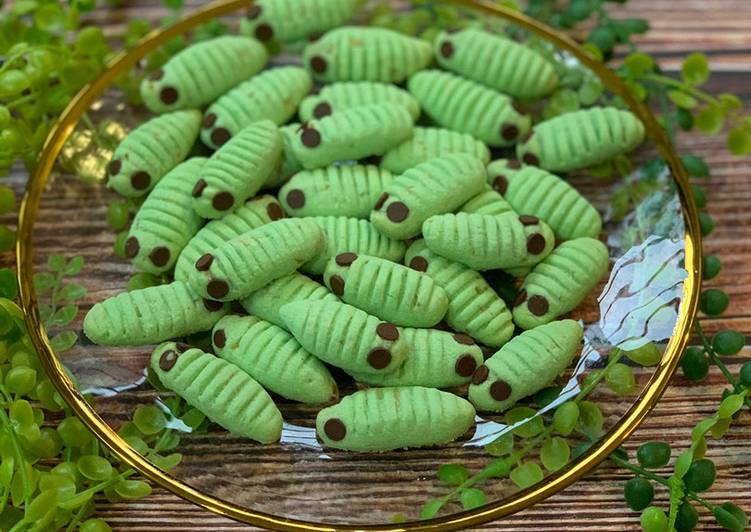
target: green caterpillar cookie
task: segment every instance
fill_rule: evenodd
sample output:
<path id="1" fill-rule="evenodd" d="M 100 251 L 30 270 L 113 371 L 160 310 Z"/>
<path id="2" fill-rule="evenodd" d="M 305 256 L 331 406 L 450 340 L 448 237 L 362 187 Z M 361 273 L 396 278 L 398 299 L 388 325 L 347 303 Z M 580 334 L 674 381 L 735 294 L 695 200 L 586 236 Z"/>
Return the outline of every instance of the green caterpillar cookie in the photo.
<path id="1" fill-rule="evenodd" d="M 265 195 L 249 200 L 243 205 L 221 219 L 211 221 L 202 228 L 189 242 L 180 255 L 175 266 L 175 272 L 174 276 L 176 280 L 187 281 L 196 262 L 201 256 L 212 251 L 228 241 L 240 235 L 276 220 L 284 218 L 284 213 L 281 206 L 273 196 Z"/>
<path id="2" fill-rule="evenodd" d="M 497 168 L 494 162 L 488 166 L 488 180 L 492 179 L 494 189 L 501 193 L 516 212 L 538 216 L 549 225 L 558 239 L 563 241 L 581 237 L 597 238 L 602 229 L 602 220 L 596 208 L 573 187 L 560 178 L 537 167 L 529 166 L 516 170 L 505 168 Z"/>
<path id="3" fill-rule="evenodd" d="M 535 265 L 546 257 L 554 249 L 555 241 L 553 233 L 549 226 L 534 216 L 508 214 L 500 216 L 491 216 L 479 214 L 460 213 L 433 216 L 423 224 L 423 233 L 427 246 L 433 251 L 449 259 L 458 261 L 476 270 L 503 269 L 513 274 Z"/>
<path id="4" fill-rule="evenodd" d="M 604 162 L 620 154 L 626 153 L 637 147 L 644 139 L 645 129 L 640 120 L 631 112 L 609 107 L 597 107 L 589 109 L 576 111 L 560 115 L 536 125 L 531 136 L 516 146 L 518 158 L 528 164 L 540 167 L 551 172 L 563 172 L 591 166 Z"/>
<path id="5" fill-rule="evenodd" d="M 272 188 L 276 188 L 284 183 L 295 174 L 304 169 L 293 153 L 293 144 L 301 127 L 300 123 L 293 123 L 279 128 L 282 138 L 282 154 L 278 166 L 269 176 L 264 183 L 262 188 L 267 189 Z"/>
<path id="6" fill-rule="evenodd" d="M 409 350 L 409 356 L 402 366 L 389 374 L 351 374 L 355 379 L 365 384 L 380 386 L 424 386 L 434 388 L 444 388 L 460 386 L 469 383 L 476 369 L 484 360 L 482 351 L 469 336 L 462 334 L 454 334 L 440 330 L 405 328 L 401 330 Z"/>
<path id="7" fill-rule="evenodd" d="M 362 0 L 255 0 L 247 12 L 249 30 L 261 41 L 294 42 L 316 36 L 332 28 L 339 26 L 352 18 L 360 4 Z"/>
<path id="8" fill-rule="evenodd" d="M 374 207 L 371 216 L 372 223 L 382 233 L 392 238 L 401 240 L 414 237 L 420 234 L 424 222 L 432 216 L 453 211 L 485 188 L 485 168 L 481 160 L 466 154 L 451 154 L 443 157 L 433 159 L 408 170 L 385 187 L 383 194 Z"/>
<path id="9" fill-rule="evenodd" d="M 435 51 L 438 62 L 441 66 L 471 80 L 514 97 L 527 100 L 540 98 L 552 92 L 558 84 L 558 78 L 552 64 L 541 55 L 529 48 L 510 39 L 475 28 L 469 28 L 456 32 L 442 32 L 435 41 Z"/>
<path id="10" fill-rule="evenodd" d="M 112 159 L 107 168 L 109 177 L 108 186 L 125 197 L 139 197 L 148 193 L 161 178 L 186 158 L 195 143 L 200 127 L 200 112 L 196 110 L 186 110 L 166 114 L 150 119 L 132 131 L 120 144 L 115 151 Z"/>
<path id="11" fill-rule="evenodd" d="M 174 266 L 178 257 L 191 239 L 202 226 L 203 220 L 193 211 L 191 193 L 195 180 L 208 159 L 202 158 L 193 158 L 179 165 L 165 176 L 157 185 L 138 210 L 131 225 L 125 245 L 125 255 L 141 270 L 157 275 L 167 272 Z"/>
<path id="12" fill-rule="evenodd" d="M 430 388 L 415 386 L 407 386 L 395 388 L 377 388 L 357 392 L 344 398 L 339 404 L 324 409 L 317 415 L 316 426 L 318 436 L 326 446 L 351 451 L 380 452 L 403 448 L 431 446 L 451 442 L 466 433 L 474 424 L 475 410 L 469 402 L 453 394 Z"/>
<path id="13" fill-rule="evenodd" d="M 317 120 L 313 120 L 302 125 L 292 140 L 291 148 L 294 156 L 307 170 L 324 167 L 338 161 L 358 160 L 374 155 L 381 155 L 391 148 L 401 143 L 412 136 L 413 122 L 411 115 L 403 106 L 392 104 L 382 104 L 351 108 Z"/>
<path id="14" fill-rule="evenodd" d="M 549 322 L 574 309 L 598 283 L 607 272 L 609 261 L 608 249 L 599 241 L 591 238 L 583 237 L 562 243 L 531 271 L 525 279 L 513 311 L 514 323 L 525 329 L 530 329 Z"/>
<path id="15" fill-rule="evenodd" d="M 479 410 L 499 412 L 507 410 L 523 398 L 535 393 L 548 385 L 564 371 L 578 351 L 583 334 L 581 326 L 573 320 L 563 320 L 549 323 L 524 332 L 510 341 L 475 371 L 469 390 L 469 399 Z"/>
<path id="16" fill-rule="evenodd" d="M 411 77 L 408 84 L 409 91 L 416 97 L 425 113 L 442 126 L 460 132 L 467 133 L 491 146 L 497 147 L 510 146 L 526 136 L 531 126 L 531 119 L 510 97 L 449 73 L 437 70 L 421 71 Z"/>
<path id="17" fill-rule="evenodd" d="M 288 332 L 277 326 L 252 316 L 236 316 L 230 315 L 223 318 L 215 325 L 212 336 L 215 353 L 223 359 L 234 364 L 247 373 L 267 389 L 288 399 L 311 404 L 320 404 L 337 400 L 339 396 L 337 385 L 325 365 L 319 360 L 305 351 L 295 339 Z"/>
<path id="18" fill-rule="evenodd" d="M 196 43 L 177 53 L 159 70 L 141 83 L 140 92 L 146 106 L 152 111 L 158 113 L 189 108 L 200 108 L 210 103 L 243 81 L 260 71 L 268 61 L 268 54 L 264 46 L 254 39 L 236 36 L 222 36 L 216 38 Z"/>
<path id="19" fill-rule="evenodd" d="M 186 345 L 170 342 L 158 346 L 151 356 L 150 367 L 164 386 L 178 395 L 213 421 L 232 433 L 266 444 L 280 440 L 283 420 L 280 412 L 267 392 L 245 372 L 229 362 Z"/>
<path id="20" fill-rule="evenodd" d="M 312 88 L 312 79 L 305 69 L 293 66 L 274 68 L 263 72 L 242 83 L 220 98 L 208 108 L 205 115 L 201 137 L 204 143 L 213 148 L 220 147 L 246 127 L 258 121 L 269 120 L 277 125 L 282 125 L 295 115 L 298 105 Z"/>
<path id="21" fill-rule="evenodd" d="M 498 348 L 512 337 L 514 330 L 511 314 L 504 302 L 479 273 L 461 264 L 442 257 L 429 250 L 422 239 L 412 244 L 408 250 L 405 259 L 405 264 L 418 271 L 426 273 L 446 292 L 449 300 L 448 310 L 445 320 L 452 329 L 466 333 L 483 344 Z"/>
<path id="22" fill-rule="evenodd" d="M 377 104 L 394 104 L 401 105 L 407 109 L 414 120 L 420 116 L 420 105 L 409 92 L 390 84 L 364 81 L 365 82 L 343 82 L 324 86 L 318 94 L 307 97 L 300 105 L 299 116 L 304 123 L 314 119 L 319 119 L 337 112 L 356 107 Z"/>
<path id="23" fill-rule="evenodd" d="M 428 276 L 397 263 L 375 257 L 348 252 L 338 255 L 329 261 L 324 274 L 324 281 L 331 291 L 345 302 L 380 318 L 400 326 L 419 327 L 430 327 L 435 325 L 445 316 L 448 305 L 448 299 L 443 289 Z"/>
<path id="24" fill-rule="evenodd" d="M 429 42 L 383 28 L 346 26 L 330 31 L 317 41 L 308 45 L 304 52 L 304 63 L 318 80 L 326 82 L 345 81 L 377 81 L 387 83 L 401 83 L 413 73 L 426 67 L 433 58 L 432 47 Z"/>
<path id="25" fill-rule="evenodd" d="M 367 373 L 385 373 L 393 371 L 401 365 L 408 356 L 408 348 L 397 327 L 390 323 L 384 322 L 355 307 L 339 302 L 304 300 L 285 304 L 281 309 L 280 314 L 288 329 L 306 350 L 323 361 L 347 371 Z"/>
<path id="26" fill-rule="evenodd" d="M 230 240 L 198 259 L 188 280 L 195 291 L 212 299 L 222 301 L 231 301 L 244 297 L 274 280 L 295 271 L 305 262 L 320 252 L 324 246 L 324 236 L 319 226 L 309 219 L 282 219 L 252 230 Z"/>
<path id="27" fill-rule="evenodd" d="M 240 302 L 244 309 L 249 313 L 280 327 L 287 327 L 280 315 L 280 307 L 284 304 L 304 300 L 320 300 L 337 302 L 338 298 L 325 287 L 313 280 L 297 272 L 290 274 L 275 280 L 244 298 Z"/>
<path id="28" fill-rule="evenodd" d="M 193 192 L 193 204 L 195 211 L 205 218 L 221 218 L 258 192 L 278 164 L 282 153 L 283 140 L 279 129 L 270 121 L 261 121 L 245 128 L 220 148 L 208 161 L 195 185 Z"/>
<path id="29" fill-rule="evenodd" d="M 176 281 L 171 284 L 156 286 L 119 294 L 93 306 L 86 315 L 84 322 L 84 332 L 91 341 L 99 345 L 120 346 L 139 346 L 158 343 L 170 339 L 208 330 L 226 313 L 226 307 L 221 303 L 201 298 L 185 283 Z"/>
<path id="30" fill-rule="evenodd" d="M 301 270 L 308 273 L 319 275 L 323 273 L 329 260 L 342 253 L 351 252 L 359 254 L 380 257 L 395 262 L 401 262 L 406 248 L 403 242 L 389 238 L 380 233 L 369 221 L 353 218 L 328 216 L 309 218 L 320 226 L 325 236 L 325 249 L 313 259 L 302 266 Z"/>
<path id="31" fill-rule="evenodd" d="M 468 134 L 439 128 L 433 128 L 415 127 L 412 138 L 390 150 L 384 155 L 380 165 L 396 174 L 401 174 L 413 167 L 432 159 L 454 153 L 464 153 L 475 156 L 487 165 L 490 160 L 490 153 L 486 145 Z"/>
<path id="32" fill-rule="evenodd" d="M 384 189 L 395 177 L 390 172 L 373 165 L 359 166 L 332 166 L 321 169 L 300 172 L 295 175 L 280 189 L 279 198 L 286 212 L 292 216 L 300 217 L 317 216 L 344 216 L 356 218 L 368 218 L 371 210 Z"/>
<path id="33" fill-rule="evenodd" d="M 515 212 L 511 205 L 499 193 L 488 186 L 484 190 L 465 203 L 460 209 L 461 212 L 497 216 Z"/>

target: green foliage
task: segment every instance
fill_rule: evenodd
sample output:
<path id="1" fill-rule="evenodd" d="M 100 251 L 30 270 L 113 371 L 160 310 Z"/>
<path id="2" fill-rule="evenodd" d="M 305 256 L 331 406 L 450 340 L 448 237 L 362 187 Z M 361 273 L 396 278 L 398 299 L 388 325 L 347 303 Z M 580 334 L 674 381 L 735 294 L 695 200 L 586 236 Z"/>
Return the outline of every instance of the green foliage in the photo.
<path id="1" fill-rule="evenodd" d="M 624 487 L 624 497 L 629 508 L 635 511 L 641 511 L 648 507 L 654 499 L 654 486 L 647 480 L 640 477 L 635 477 L 627 481 Z"/>
<path id="2" fill-rule="evenodd" d="M 86 295 L 87 291 L 82 285 L 74 282 L 69 282 L 68 278 L 77 276 L 84 267 L 84 259 L 79 255 L 68 260 L 61 255 L 50 255 L 47 266 L 48 271 L 35 274 L 34 279 L 35 287 L 40 300 L 39 311 L 48 333 L 68 326 L 75 320 L 79 309 L 77 302 Z M 50 335 L 52 345 L 58 353 L 73 347 L 78 338 L 74 331 L 60 331 L 54 336 Z"/>

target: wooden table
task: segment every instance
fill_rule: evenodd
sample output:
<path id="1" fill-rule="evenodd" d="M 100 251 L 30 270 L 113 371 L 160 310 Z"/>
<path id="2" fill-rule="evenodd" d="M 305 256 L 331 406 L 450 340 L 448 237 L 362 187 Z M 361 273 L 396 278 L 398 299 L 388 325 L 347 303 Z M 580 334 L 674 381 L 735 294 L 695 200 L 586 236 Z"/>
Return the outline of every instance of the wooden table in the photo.
<path id="1" fill-rule="evenodd" d="M 751 2 L 744 0 L 633 0 L 618 9 L 618 15 L 642 17 L 651 21 L 652 30 L 639 40 L 641 49 L 660 57 L 663 68 L 670 73 L 679 69 L 681 57 L 694 50 L 705 51 L 710 57 L 714 74 L 707 87 L 716 92 L 729 91 L 739 95 L 751 107 Z M 684 134 L 680 139 L 681 148 L 705 157 L 713 171 L 711 179 L 702 180 L 709 202 L 709 211 L 717 223 L 717 229 L 706 243 L 706 252 L 720 255 L 724 266 L 721 275 L 708 285 L 723 287 L 732 297 L 731 307 L 720 319 L 702 318 L 702 324 L 709 333 L 729 326 L 751 335 L 751 208 L 751 159 L 738 159 L 725 152 L 723 139 Z M 631 476 L 606 464 L 584 480 L 533 508 L 498 522 L 487 524 L 479 530 L 607 531 L 638 530 L 638 513 L 627 510 L 622 497 L 623 482 Z M 664 440 L 680 450 L 689 442 L 691 426 L 716 410 L 724 381 L 719 372 L 713 369 L 708 380 L 696 386 L 677 375 L 661 402 L 626 445 L 630 451 L 647 440 Z M 158 488 L 149 498 L 133 503 L 98 503 L 99 514 L 117 530 L 137 531 L 240 530 L 249 527 L 215 516 Z M 718 465 L 718 480 L 706 498 L 716 504 L 731 499 L 747 511 L 751 511 L 751 417 L 746 413 L 719 445 L 710 444 L 708 453 Z M 158 17 L 161 10 L 142 4 L 138 6 L 124 7 L 114 12 L 99 12 L 93 16 L 109 24 L 120 24 L 132 16 Z M 742 363 L 751 359 L 751 348 L 727 362 L 731 370 L 737 372 Z M 700 530 L 721 530 L 704 514 Z M 656 501 L 664 506 L 666 493 L 660 490 Z M 12 180 L 21 188 L 22 175 Z"/>

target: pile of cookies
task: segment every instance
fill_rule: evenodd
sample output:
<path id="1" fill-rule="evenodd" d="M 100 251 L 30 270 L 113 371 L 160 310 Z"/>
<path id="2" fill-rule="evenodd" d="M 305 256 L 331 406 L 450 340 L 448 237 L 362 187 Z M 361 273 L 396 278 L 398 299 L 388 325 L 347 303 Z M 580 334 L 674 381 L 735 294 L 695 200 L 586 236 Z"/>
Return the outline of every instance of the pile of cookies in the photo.
<path id="1" fill-rule="evenodd" d="M 126 239 L 125 253 L 138 270 L 172 277 L 171 283 L 124 293 L 95 305 L 85 317 L 84 332 L 95 344 L 138 346 L 156 344 L 149 370 L 164 385 L 231 432 L 268 444 L 281 438 L 282 416 L 268 391 L 289 400 L 322 405 L 315 424 L 324 446 L 356 451 L 377 451 L 447 443 L 468 432 L 477 412 L 501 412 L 549 384 L 564 371 L 579 350 L 583 330 L 577 322 L 559 318 L 574 309 L 608 271 L 608 250 L 598 239 L 603 224 L 597 210 L 568 183 L 552 173 L 592 166 L 637 147 L 643 139 L 644 127 L 634 115 L 620 109 L 594 107 L 535 123 L 519 100 L 530 102 L 548 95 L 558 84 L 554 68 L 544 57 L 516 42 L 475 28 L 441 35 L 432 43 L 379 28 L 340 26 L 353 16 L 359 0 L 260 0 L 250 9 L 244 29 L 254 36 L 224 36 L 189 46 L 141 85 L 144 102 L 157 115 L 134 130 L 118 147 L 109 166 L 109 186 L 125 197 L 143 199 Z M 304 47 L 300 66 L 267 67 L 270 56 L 262 41 L 295 42 L 323 33 Z M 479 272 L 500 269 L 518 278 L 519 296 L 510 309 Z M 328 366 L 340 368 L 364 388 L 342 399 Z M 186 336 L 212 330 L 213 355 L 181 342 Z M 215 152 L 209 157 L 189 157 L 198 139 Z M 491 163 L 491 149 L 508 155 Z M 485 361 L 480 344 L 496 352 Z"/>

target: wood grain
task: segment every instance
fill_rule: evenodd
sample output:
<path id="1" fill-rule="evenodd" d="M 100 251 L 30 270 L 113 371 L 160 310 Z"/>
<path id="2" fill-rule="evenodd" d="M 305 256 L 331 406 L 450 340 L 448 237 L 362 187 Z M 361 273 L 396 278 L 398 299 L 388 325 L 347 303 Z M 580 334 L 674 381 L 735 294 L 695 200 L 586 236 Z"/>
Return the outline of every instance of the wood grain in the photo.
<path id="1" fill-rule="evenodd" d="M 639 40 L 641 48 L 659 56 L 666 71 L 675 71 L 683 55 L 699 48 L 711 55 L 714 69 L 721 71 L 708 85 L 712 90 L 737 92 L 751 105 L 751 3 L 744 0 L 681 0 L 679 9 L 674 0 L 633 0 L 619 9 L 622 16 L 638 16 L 650 19 L 653 30 Z M 722 318 L 701 320 L 708 332 L 731 326 L 751 335 L 751 247 L 751 210 L 747 209 L 751 195 L 751 160 L 728 156 L 722 139 L 685 135 L 680 138 L 681 149 L 705 156 L 714 174 L 704 184 L 709 202 L 709 211 L 717 223 L 717 229 L 706 244 L 706 251 L 721 256 L 724 268 L 720 276 L 708 285 L 724 287 L 732 297 L 731 307 Z M 604 464 L 595 474 L 533 508 L 476 530 L 605 531 L 638 530 L 638 514 L 627 509 L 622 500 L 622 484 L 630 475 Z M 725 380 L 715 370 L 705 382 L 695 386 L 677 375 L 661 402 L 625 447 L 632 451 L 643 441 L 661 439 L 681 449 L 690 440 L 690 426 L 714 411 Z M 99 513 L 118 531 L 149 531 L 246 530 L 251 528 L 217 517 L 160 489 L 147 499 L 133 503 L 98 503 Z M 705 498 L 717 504 L 729 499 L 751 511 L 751 419 L 746 415 L 718 446 L 711 443 L 709 453 L 718 463 L 718 481 Z M 85 195 L 80 190 L 56 197 L 44 207 L 49 225 L 40 231 L 44 236 L 35 243 L 47 253 L 75 248 L 93 264 L 106 241 L 65 230 L 87 203 L 101 205 L 100 190 L 91 188 Z M 107 25 L 108 33 L 118 32 L 133 16 L 156 18 L 163 13 L 154 3 L 139 1 L 114 11 L 101 10 L 93 14 L 95 21 Z M 100 263 L 99 279 L 105 281 L 89 295 L 89 305 L 120 289 L 127 268 L 123 263 Z M 357 510 L 366 509 L 368 501 L 363 497 L 372 479 L 365 476 L 343 503 Z M 135 374 L 142 368 L 143 354 L 124 350 L 109 350 Z M 425 479 L 426 499 L 434 488 L 432 463 L 425 463 L 411 471 Z M 206 465 L 215 460 L 204 440 L 191 440 L 195 457 L 204 452 Z M 751 348 L 729 361 L 731 370 L 737 372 L 742 363 L 751 359 Z M 20 189 L 25 177 L 19 169 L 11 181 Z M 706 515 L 701 530 L 719 530 Z M 250 478 L 247 484 L 233 489 L 263 489 Z M 301 487 L 298 504 L 312 503 Z M 86 356 L 104 355 L 105 350 L 89 349 Z M 295 483 L 297 479 L 280 476 L 275 481 Z M 658 502 L 665 503 L 665 492 L 658 491 Z M 90 235 L 102 235 L 98 228 L 91 227 Z M 146 400 L 149 392 L 142 392 L 136 400 Z M 242 445 L 228 437 L 226 445 Z M 406 507 L 399 509 L 414 515 L 414 508 Z M 120 410 L 108 413 L 114 418 L 123 414 Z"/>

